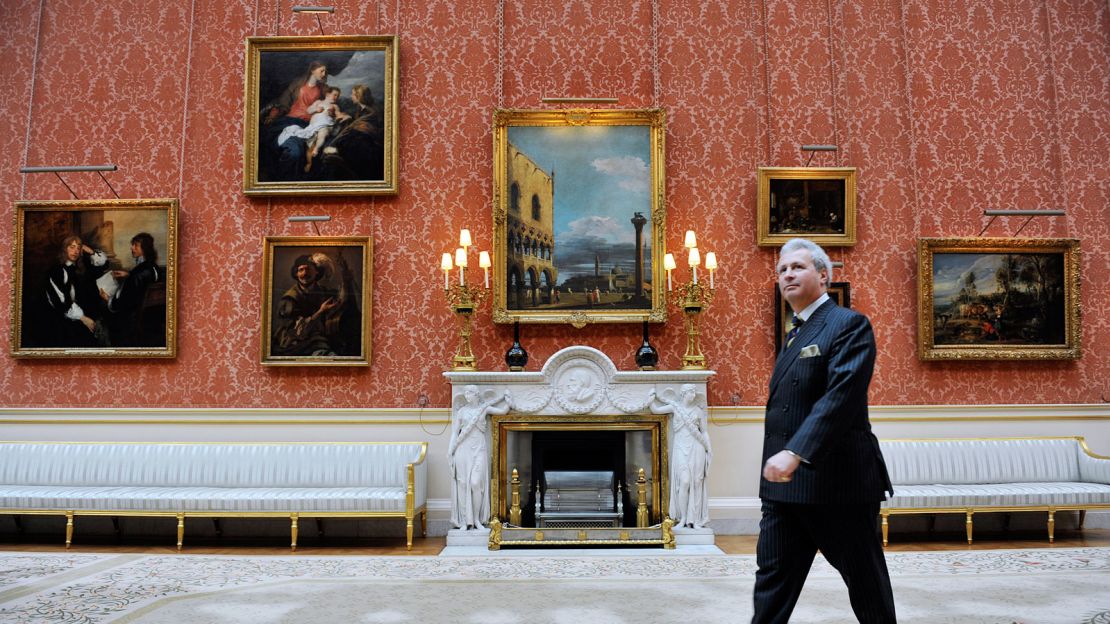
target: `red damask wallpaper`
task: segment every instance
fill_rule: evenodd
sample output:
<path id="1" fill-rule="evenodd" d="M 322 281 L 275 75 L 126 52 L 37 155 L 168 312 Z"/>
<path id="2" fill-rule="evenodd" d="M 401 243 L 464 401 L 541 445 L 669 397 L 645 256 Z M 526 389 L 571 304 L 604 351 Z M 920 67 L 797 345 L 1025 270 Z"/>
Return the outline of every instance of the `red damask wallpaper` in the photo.
<path id="1" fill-rule="evenodd" d="M 373 3 L 337 0 L 331 16 L 293 15 L 289 0 L 266 3 L 229 0 L 169 0 L 165 2 L 6 0 L 0 8 L 0 48 L 11 93 L 1 121 L 0 245 L 12 249 L 13 201 L 71 197 L 55 176 L 20 176 L 19 165 L 116 163 L 120 171 L 106 175 L 122 197 L 180 197 L 179 355 L 175 361 L 16 361 L 9 356 L 9 336 L 0 337 L 2 407 L 415 407 L 422 393 L 441 408 L 450 401 L 443 377 L 457 336 L 439 284 L 438 259 L 464 225 L 488 249 L 491 233 L 491 115 L 495 107 L 542 108 L 542 97 L 619 97 L 619 107 L 667 109 L 667 245 L 678 248 L 683 230 L 697 229 L 703 247 L 720 257 L 717 298 L 704 320 L 703 348 L 718 375 L 710 384 L 710 405 L 761 404 L 773 359 L 773 251 L 755 246 L 756 167 L 803 165 L 802 143 L 836 143 L 841 151 L 817 155 L 813 164 L 859 167 L 859 245 L 830 252 L 844 267 L 835 277 L 852 282 L 852 305 L 871 316 L 881 350 L 870 398 L 877 404 L 1101 403 L 1110 397 L 1110 321 L 1098 313 L 1110 299 L 1110 132 L 1110 13 L 1101 0 L 857 0 L 564 0 L 398 0 Z M 396 197 L 247 199 L 241 192 L 244 38 L 253 35 L 312 35 L 397 33 L 401 42 L 400 192 Z M 917 236 L 975 236 L 984 227 L 984 208 L 1064 208 L 1068 215 L 1030 222 L 1021 235 L 1083 239 L 1084 357 L 1074 362 L 921 363 L 915 358 Z M 258 363 L 262 236 L 310 233 L 309 226 L 285 222 L 290 214 L 330 213 L 324 234 L 374 236 L 373 363 L 369 369 L 269 369 Z M 640 326 L 529 326 L 521 328 L 533 371 L 558 349 L 577 343 L 597 347 L 631 370 Z M 478 314 L 474 347 L 481 369 L 501 369 L 512 328 L 492 325 L 487 307 Z M 678 367 L 685 341 L 677 313 L 651 336 L 665 367 Z M 82 199 L 112 195 L 96 174 L 66 174 L 65 180 Z M 0 286 L 0 326 L 10 327 L 10 265 L 3 265 Z M 985 234 L 1010 236 L 1022 221 L 1003 217 Z"/>

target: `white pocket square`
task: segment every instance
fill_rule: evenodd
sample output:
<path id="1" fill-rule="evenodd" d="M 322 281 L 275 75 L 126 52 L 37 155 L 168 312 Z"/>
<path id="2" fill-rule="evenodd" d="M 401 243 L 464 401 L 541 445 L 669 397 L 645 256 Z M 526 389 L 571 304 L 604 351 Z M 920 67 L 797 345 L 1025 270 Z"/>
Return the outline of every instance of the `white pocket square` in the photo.
<path id="1" fill-rule="evenodd" d="M 799 355 L 799 358 L 806 358 L 815 357 L 820 355 L 820 351 L 818 345 L 812 344 L 807 346 L 803 347 Z"/>

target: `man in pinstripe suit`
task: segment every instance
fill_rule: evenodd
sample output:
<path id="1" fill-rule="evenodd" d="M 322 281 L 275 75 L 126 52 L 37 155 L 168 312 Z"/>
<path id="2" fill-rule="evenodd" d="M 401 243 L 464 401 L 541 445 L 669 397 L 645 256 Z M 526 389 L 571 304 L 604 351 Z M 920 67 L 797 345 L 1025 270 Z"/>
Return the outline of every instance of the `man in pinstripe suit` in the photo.
<path id="1" fill-rule="evenodd" d="M 867 317 L 836 305 L 826 293 L 831 277 L 831 262 L 821 247 L 805 239 L 792 239 L 782 247 L 777 268 L 777 285 L 797 317 L 772 372 L 766 412 L 761 486 L 762 516 L 757 547 L 758 570 L 755 583 L 753 623 L 788 622 L 818 549 L 838 569 L 847 584 L 852 607 L 860 622 L 896 622 L 894 600 L 877 528 L 879 504 L 892 489 L 886 467 L 868 419 L 867 394 L 877 349 Z"/>

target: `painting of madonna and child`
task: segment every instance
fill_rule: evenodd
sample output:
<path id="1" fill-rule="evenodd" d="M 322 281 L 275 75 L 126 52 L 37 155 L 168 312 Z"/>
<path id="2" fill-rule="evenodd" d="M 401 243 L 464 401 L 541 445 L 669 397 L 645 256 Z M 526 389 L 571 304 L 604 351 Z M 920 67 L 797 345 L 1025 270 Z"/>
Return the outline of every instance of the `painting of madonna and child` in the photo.
<path id="1" fill-rule="evenodd" d="M 13 355 L 17 357 L 171 357 L 175 356 L 177 201 L 172 199 L 17 202 L 16 263 L 13 296 Z"/>
<path id="2" fill-rule="evenodd" d="M 495 155 L 499 203 L 506 219 L 495 219 L 495 258 L 500 258 L 495 293 L 495 320 L 534 322 L 630 322 L 661 314 L 665 293 L 655 287 L 660 283 L 663 222 L 652 217 L 661 213 L 656 203 L 662 195 L 662 111 L 579 111 L 574 125 L 565 121 L 575 111 L 498 111 Z"/>
<path id="3" fill-rule="evenodd" d="M 919 318 L 922 339 L 921 352 L 923 359 L 1071 359 L 1079 356 L 1079 320 L 1078 241 L 1067 239 L 920 239 L 919 246 L 922 297 Z"/>
<path id="4" fill-rule="evenodd" d="M 247 194 L 391 194 L 397 191 L 397 42 L 394 36 L 336 37 L 248 37 L 244 155 L 244 189 Z"/>

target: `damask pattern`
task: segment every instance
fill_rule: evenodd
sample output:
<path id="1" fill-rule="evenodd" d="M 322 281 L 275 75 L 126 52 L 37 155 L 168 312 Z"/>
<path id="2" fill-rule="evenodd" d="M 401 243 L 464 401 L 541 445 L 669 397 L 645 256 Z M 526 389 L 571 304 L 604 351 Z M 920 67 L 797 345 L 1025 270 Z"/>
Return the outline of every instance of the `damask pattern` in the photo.
<path id="1" fill-rule="evenodd" d="M 496 106 L 535 108 L 543 96 L 617 96 L 621 108 L 660 106 L 667 111 L 667 241 L 677 249 L 684 229 L 694 229 L 721 260 L 716 298 L 703 319 L 702 347 L 718 375 L 710 385 L 710 405 L 762 403 L 773 358 L 773 250 L 754 246 L 755 167 L 804 163 L 799 144 L 837 142 L 841 151 L 816 156 L 813 165 L 859 166 L 859 244 L 830 252 L 853 287 L 853 306 L 872 317 L 880 352 L 870 400 L 882 404 L 989 403 L 1097 403 L 1110 399 L 1110 320 L 1095 314 L 1110 297 L 1110 284 L 1096 277 L 1110 270 L 1110 14 L 1105 2 L 950 0 L 712 0 L 694 3 L 675 0 L 459 0 L 338 1 L 331 16 L 293 15 L 292 0 L 170 0 L 164 3 L 14 0 L 0 8 L 0 47 L 12 73 L 9 114 L 0 119 L 0 146 L 11 164 L 0 172 L 0 208 L 9 212 L 17 199 L 62 199 L 70 195 L 53 175 L 20 176 L 15 165 L 117 163 L 121 170 L 106 175 L 122 197 L 181 197 L 178 355 L 176 361 L 13 361 L 8 334 L 0 338 L 0 380 L 6 406 L 406 407 L 426 393 L 435 407 L 449 405 L 449 387 L 443 378 L 457 335 L 442 293 L 435 259 L 469 226 L 480 248 L 491 247 L 491 113 Z M 400 194 L 392 198 L 247 198 L 241 190 L 244 37 L 255 35 L 315 35 L 397 33 L 401 42 Z M 1075 362 L 919 362 L 916 357 L 916 237 L 977 235 L 984 225 L 983 208 L 1065 208 L 1066 217 L 1035 219 L 1022 236 L 1075 236 L 1083 240 L 1084 358 Z M 262 236 L 309 233 L 288 215 L 330 213 L 325 235 L 372 235 L 376 241 L 372 366 L 368 369 L 264 369 L 258 362 Z M 631 369 L 640 331 L 633 325 L 571 326 L 523 326 L 532 371 L 565 345 L 580 344 L 602 349 L 623 369 Z M 488 306 L 477 313 L 474 347 L 480 369 L 500 369 L 512 328 L 492 325 Z M 669 322 L 650 331 L 664 367 L 678 367 L 685 343 L 681 317 L 672 310 Z M 81 198 L 112 196 L 96 174 L 68 174 L 64 179 Z M 985 234 L 1008 237 L 1023 224 L 1015 218 L 997 220 Z M 0 270 L 0 300 L 11 301 L 10 264 Z M 11 228 L 0 228 L 0 243 L 13 248 Z M 10 326 L 10 304 L 3 303 L 0 324 Z"/>

